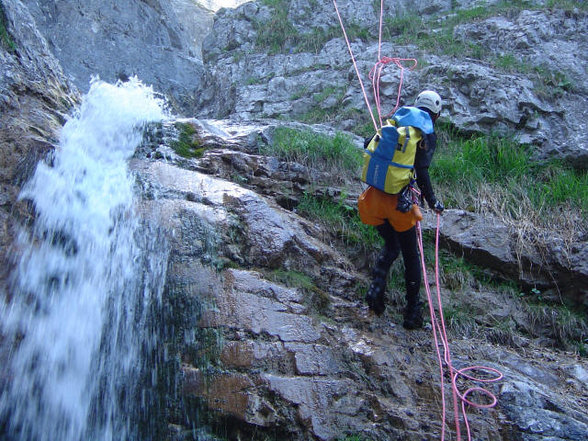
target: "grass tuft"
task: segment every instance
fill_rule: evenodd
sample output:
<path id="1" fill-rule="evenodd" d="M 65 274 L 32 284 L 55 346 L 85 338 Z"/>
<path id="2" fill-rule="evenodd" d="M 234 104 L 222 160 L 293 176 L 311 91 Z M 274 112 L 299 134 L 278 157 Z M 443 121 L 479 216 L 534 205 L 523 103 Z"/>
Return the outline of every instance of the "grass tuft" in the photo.
<path id="1" fill-rule="evenodd" d="M 16 49 L 16 45 L 13 40 L 8 31 L 7 20 L 5 12 L 1 3 L 0 4 L 0 42 L 1 46 L 5 48 L 9 53 L 14 53 Z"/>
<path id="2" fill-rule="evenodd" d="M 356 173 L 361 164 L 361 151 L 354 145 L 349 136 L 339 133 L 332 137 L 314 132 L 310 130 L 299 130 L 286 127 L 279 127 L 274 131 L 273 142 L 262 149 L 261 153 L 270 155 L 274 155 L 283 160 L 297 162 L 312 167 L 322 168 L 326 167 L 338 169 L 342 172 Z"/>
<path id="3" fill-rule="evenodd" d="M 513 226 L 534 226 L 538 229 L 533 236 L 540 237 L 540 229 L 558 229 L 565 231 L 574 226 L 572 235 L 579 237 L 588 230 L 588 174 L 584 171 L 577 171 L 561 161 L 554 160 L 541 162 L 534 160 L 529 149 L 520 145 L 512 138 L 493 135 L 464 138 L 440 125 L 441 136 L 448 141 L 438 150 L 430 172 L 447 206 L 482 212 L 491 212 Z"/>
<path id="4" fill-rule="evenodd" d="M 381 245 L 381 240 L 376 230 L 372 227 L 362 223 L 355 207 L 351 207 L 344 202 L 344 197 L 338 200 L 325 196 L 315 196 L 309 193 L 305 193 L 302 197 L 296 211 L 305 217 L 319 222 L 334 236 L 343 242 L 346 248 L 351 249 L 361 249 L 368 253 L 374 249 Z"/>

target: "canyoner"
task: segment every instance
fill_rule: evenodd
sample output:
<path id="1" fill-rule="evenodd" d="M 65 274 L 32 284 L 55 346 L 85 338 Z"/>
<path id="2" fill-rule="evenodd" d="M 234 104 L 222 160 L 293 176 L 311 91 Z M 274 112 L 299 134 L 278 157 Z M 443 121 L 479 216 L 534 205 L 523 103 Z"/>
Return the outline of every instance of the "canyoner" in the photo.
<path id="1" fill-rule="evenodd" d="M 421 276 L 424 283 L 429 309 L 433 339 L 440 372 L 441 418 L 441 441 L 445 441 L 447 405 L 445 396 L 446 376 L 452 393 L 454 425 L 457 440 L 462 441 L 461 425 L 465 425 L 467 438 L 471 441 L 472 437 L 467 415 L 467 405 L 477 408 L 493 408 L 498 401 L 491 392 L 474 384 L 496 382 L 504 377 L 497 369 L 484 366 L 474 366 L 458 369 L 453 366 L 444 319 L 439 280 L 438 252 L 439 248 L 440 217 L 444 207 L 433 191 L 428 171 L 436 146 L 435 122 L 440 115 L 442 104 L 440 95 L 432 90 L 423 90 L 417 97 L 413 106 L 404 106 L 399 108 L 406 62 L 412 62 L 411 71 L 417 66 L 417 60 L 410 58 L 383 57 L 381 53 L 383 13 L 383 0 L 380 0 L 378 59 L 369 73 L 378 120 L 374 116 L 336 1 L 332 0 L 363 95 L 370 116 L 376 133 L 365 141 L 361 180 L 369 186 L 359 197 L 358 208 L 362 222 L 374 226 L 385 242 L 372 271 L 372 281 L 365 298 L 370 310 L 378 316 L 385 312 L 385 294 L 389 269 L 401 251 L 405 266 L 406 300 L 403 327 L 409 330 L 423 327 L 422 303 L 419 299 Z M 420 222 L 423 218 L 419 205 L 425 199 L 437 217 L 435 248 L 435 278 L 436 298 L 434 302 L 427 275 Z M 396 106 L 388 115 L 382 116 L 379 85 L 382 69 L 391 62 L 400 69 Z M 475 393 L 477 402 L 471 398 Z"/>
<path id="2" fill-rule="evenodd" d="M 417 145 L 425 138 L 429 147 L 434 144 L 434 130 L 432 121 L 428 113 L 416 107 L 410 107 L 406 106 L 399 109 L 395 112 L 392 118 L 387 120 L 380 130 L 370 139 L 365 143 L 364 160 L 361 178 L 363 182 L 387 193 L 392 194 L 402 193 L 408 186 L 412 186 L 415 180 L 414 167 Z"/>

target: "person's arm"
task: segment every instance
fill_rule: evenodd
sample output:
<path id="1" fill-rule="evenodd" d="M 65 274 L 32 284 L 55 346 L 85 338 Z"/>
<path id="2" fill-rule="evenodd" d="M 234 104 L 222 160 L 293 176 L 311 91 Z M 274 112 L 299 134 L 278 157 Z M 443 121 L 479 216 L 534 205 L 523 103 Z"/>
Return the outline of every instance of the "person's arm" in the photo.
<path id="1" fill-rule="evenodd" d="M 377 133 L 365 138 L 364 139 L 364 149 L 368 149 L 367 148 L 374 137 L 379 136 Z"/>
<path id="2" fill-rule="evenodd" d="M 438 212 L 442 212 L 444 208 L 441 202 L 437 200 L 431 182 L 428 169 L 429 169 L 436 146 L 436 136 L 434 133 L 424 138 L 425 148 L 418 147 L 415 158 L 415 165 L 416 177 L 418 186 L 422 193 L 423 197 L 427 202 L 430 208 Z"/>

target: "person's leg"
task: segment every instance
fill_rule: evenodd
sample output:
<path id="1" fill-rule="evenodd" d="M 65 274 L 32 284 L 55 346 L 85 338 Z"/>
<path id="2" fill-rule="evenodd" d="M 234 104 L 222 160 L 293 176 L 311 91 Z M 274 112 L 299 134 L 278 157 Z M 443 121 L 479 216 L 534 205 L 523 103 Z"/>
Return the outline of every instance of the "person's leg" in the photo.
<path id="1" fill-rule="evenodd" d="M 372 272 L 372 281 L 366 296 L 366 300 L 370 309 L 379 316 L 385 311 L 385 295 L 388 273 L 392 264 L 399 255 L 400 249 L 398 242 L 397 233 L 387 221 L 385 223 L 376 227 L 377 230 L 383 238 L 385 242 L 384 246 L 379 255 Z"/>
<path id="2" fill-rule="evenodd" d="M 404 319 L 403 326 L 407 329 L 416 329 L 422 327 L 423 323 L 422 309 L 423 305 L 419 298 L 421 278 L 420 261 L 417 246 L 416 229 L 414 227 L 409 230 L 398 234 L 398 239 L 402 253 L 405 267 L 406 299 L 407 304 L 404 313 Z"/>

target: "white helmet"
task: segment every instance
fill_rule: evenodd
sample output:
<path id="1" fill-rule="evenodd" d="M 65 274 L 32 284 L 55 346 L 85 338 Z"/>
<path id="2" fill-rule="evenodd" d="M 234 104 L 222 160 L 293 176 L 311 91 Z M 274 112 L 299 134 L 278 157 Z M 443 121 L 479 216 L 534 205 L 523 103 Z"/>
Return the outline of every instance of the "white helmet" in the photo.
<path id="1" fill-rule="evenodd" d="M 415 100 L 414 107 L 423 107 L 430 110 L 432 113 L 437 114 L 441 111 L 442 104 L 441 97 L 436 92 L 429 90 L 425 90 L 420 93 Z"/>

